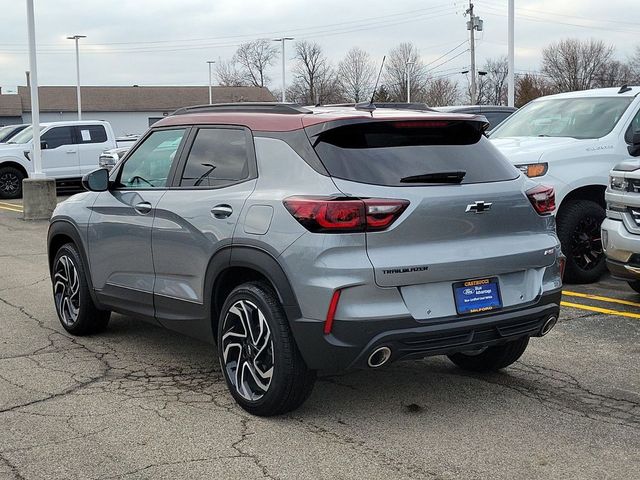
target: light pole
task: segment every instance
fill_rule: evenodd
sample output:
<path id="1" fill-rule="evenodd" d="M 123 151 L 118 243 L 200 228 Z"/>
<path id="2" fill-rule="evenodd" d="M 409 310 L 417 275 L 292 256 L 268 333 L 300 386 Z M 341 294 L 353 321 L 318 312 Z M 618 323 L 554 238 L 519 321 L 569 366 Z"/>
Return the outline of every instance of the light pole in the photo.
<path id="1" fill-rule="evenodd" d="M 210 105 L 214 102 L 212 102 L 213 98 L 212 93 L 212 65 L 215 64 L 215 61 L 207 61 L 206 63 L 208 64 L 209 82 L 208 92 L 209 94 L 209 103 Z"/>
<path id="2" fill-rule="evenodd" d="M 514 106 L 515 102 L 515 85 L 514 62 L 514 8 L 515 10 L 514 0 L 509 0 L 508 5 L 508 75 L 507 79 L 508 87 L 508 93 L 507 100 L 508 106 Z"/>
<path id="3" fill-rule="evenodd" d="M 78 120 L 82 119 L 81 99 L 80 80 L 80 75 L 79 52 L 79 39 L 87 37 L 83 35 L 73 35 L 66 38 L 75 41 L 76 61 L 76 66 L 77 88 L 77 106 Z"/>
<path id="4" fill-rule="evenodd" d="M 273 41 L 281 42 L 282 54 L 282 89 L 281 100 L 284 104 L 286 100 L 285 97 L 286 80 L 285 71 L 285 41 L 294 40 L 294 37 L 281 37 L 283 38 L 273 39 Z"/>
<path id="5" fill-rule="evenodd" d="M 406 70 L 407 98 L 407 103 L 410 103 L 410 66 L 414 64 L 416 62 L 408 61 L 406 63 Z"/>

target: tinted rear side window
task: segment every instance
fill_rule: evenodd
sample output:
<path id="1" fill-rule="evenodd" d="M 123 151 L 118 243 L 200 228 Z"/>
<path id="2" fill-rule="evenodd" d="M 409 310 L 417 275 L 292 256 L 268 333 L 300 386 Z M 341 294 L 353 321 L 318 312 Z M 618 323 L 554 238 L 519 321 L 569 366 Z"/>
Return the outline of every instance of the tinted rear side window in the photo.
<path id="1" fill-rule="evenodd" d="M 202 186 L 219 187 L 236 183 L 249 177 L 249 169 L 248 164 L 249 152 L 245 130 L 206 128 L 198 131 L 188 156 L 180 184 L 182 186 Z"/>
<path id="2" fill-rule="evenodd" d="M 519 173 L 490 143 L 481 133 L 474 123 L 457 121 L 401 121 L 354 124 L 338 127 L 323 133 L 316 143 L 315 150 L 331 176 L 362 183 L 391 186 L 425 185 L 420 183 L 402 183 L 401 178 L 455 171 L 466 171 L 462 184 L 503 181 L 517 178 Z"/>

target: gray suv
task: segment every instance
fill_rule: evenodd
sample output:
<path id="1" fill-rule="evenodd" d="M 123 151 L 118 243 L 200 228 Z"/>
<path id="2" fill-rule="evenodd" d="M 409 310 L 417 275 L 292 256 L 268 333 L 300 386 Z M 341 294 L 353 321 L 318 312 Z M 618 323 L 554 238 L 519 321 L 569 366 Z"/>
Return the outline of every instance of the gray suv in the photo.
<path id="1" fill-rule="evenodd" d="M 360 107 L 303 107 L 287 104 L 230 104 L 185 108 L 155 124 L 111 171 L 97 169 L 83 178 L 87 191 L 59 204 L 52 217 L 48 237 L 49 260 L 56 311 L 66 331 L 80 336 L 105 329 L 112 311 L 141 317 L 151 322 L 215 344 L 228 388 L 240 407 L 255 415 L 275 415 L 297 408 L 309 396 L 317 374 L 383 366 L 392 361 L 444 354 L 463 370 L 492 371 L 509 366 L 522 355 L 531 336 L 544 336 L 555 324 L 559 311 L 563 259 L 554 226 L 554 192 L 522 175 L 481 135 L 487 123 L 478 116 Z"/>

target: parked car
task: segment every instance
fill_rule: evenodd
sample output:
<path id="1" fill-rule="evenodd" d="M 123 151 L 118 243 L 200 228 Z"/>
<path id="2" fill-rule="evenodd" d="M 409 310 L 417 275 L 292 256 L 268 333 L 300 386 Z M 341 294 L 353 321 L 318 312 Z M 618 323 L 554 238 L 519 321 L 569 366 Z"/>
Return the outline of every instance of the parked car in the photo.
<path id="1" fill-rule="evenodd" d="M 131 148 L 129 145 L 125 147 L 118 147 L 111 149 L 106 150 L 99 155 L 98 164 L 100 168 L 105 168 L 110 171 L 124 156 Z"/>
<path id="2" fill-rule="evenodd" d="M 0 144 L 8 141 L 14 136 L 29 126 L 30 125 L 24 124 L 18 125 L 12 125 L 4 126 L 0 127 Z"/>
<path id="3" fill-rule="evenodd" d="M 443 112 L 456 113 L 463 113 L 481 115 L 485 116 L 489 124 L 486 131 L 488 132 L 492 130 L 517 110 L 518 108 L 500 105 L 473 105 L 469 106 L 453 106 L 433 107 L 434 110 Z"/>
<path id="4" fill-rule="evenodd" d="M 463 369 L 489 372 L 509 366 L 523 354 L 531 336 L 543 336 L 555 325 L 560 308 L 562 256 L 552 217 L 554 192 L 522 175 L 483 137 L 485 118 L 466 115 L 393 110 L 363 111 L 350 107 L 309 109 L 287 104 L 234 104 L 186 108 L 156 123 L 113 170 L 97 169 L 82 180 L 89 191 L 57 205 L 48 232 L 48 251 L 55 307 L 64 328 L 77 336 L 105 329 L 112 311 L 140 316 L 163 326 L 216 344 L 222 370 L 232 396 L 245 410 L 257 415 L 274 415 L 297 408 L 310 394 L 317 372 L 338 372 L 355 368 L 377 368 L 396 360 L 444 354 Z"/>
<path id="5" fill-rule="evenodd" d="M 609 186 L 605 195 L 607 206 L 607 216 L 602 225 L 602 236 L 607 266 L 613 276 L 626 281 L 636 292 L 640 293 L 640 161 L 622 163 L 611 171 Z M 632 155 L 640 153 L 640 134 L 636 134 L 636 140 L 630 149 L 633 149 Z"/>
<path id="6" fill-rule="evenodd" d="M 62 122 L 43 123 L 40 127 L 42 170 L 46 177 L 67 182 L 80 180 L 82 176 L 97 167 L 99 154 L 106 149 L 116 147 L 115 137 L 109 123 L 102 121 L 70 121 Z M 20 198 L 22 194 L 22 179 L 32 176 L 34 169 L 32 160 L 33 144 L 33 128 L 29 126 L 16 135 L 6 143 L 0 145 L 0 199 Z"/>
<path id="7" fill-rule="evenodd" d="M 566 280 L 573 283 L 585 283 L 597 281 L 606 270 L 605 258 L 602 246 L 600 227 L 605 217 L 605 193 L 611 168 L 622 161 L 633 159 L 627 148 L 632 142 L 633 132 L 638 130 L 640 123 L 640 87 L 608 88 L 566 93 L 539 98 L 521 108 L 493 131 L 490 136 L 492 143 L 527 176 L 555 188 L 557 206 L 557 228 L 563 251 L 567 257 Z"/>

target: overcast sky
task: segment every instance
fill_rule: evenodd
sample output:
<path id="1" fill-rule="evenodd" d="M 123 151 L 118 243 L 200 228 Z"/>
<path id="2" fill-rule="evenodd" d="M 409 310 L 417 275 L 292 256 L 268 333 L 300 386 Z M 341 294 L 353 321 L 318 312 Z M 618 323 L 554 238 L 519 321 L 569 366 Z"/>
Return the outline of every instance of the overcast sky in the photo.
<path id="1" fill-rule="evenodd" d="M 75 66 L 73 42 L 64 38 L 72 34 L 88 35 L 81 43 L 82 84 L 90 85 L 206 85 L 208 81 L 206 60 L 229 59 L 239 43 L 257 38 L 272 38 L 285 35 L 319 42 L 335 64 L 352 45 L 366 49 L 377 61 L 399 42 L 414 42 L 435 76 L 457 75 L 469 65 L 468 35 L 463 14 L 469 3 L 459 0 L 402 0 L 393 2 L 377 0 L 106 0 L 35 0 L 39 79 L 41 85 L 75 85 Z M 569 37 L 602 39 L 616 47 L 616 57 L 626 59 L 640 42 L 640 0 L 516 0 L 516 72 L 538 70 L 541 50 L 548 43 Z M 25 84 L 25 72 L 28 66 L 25 0 L 0 0 L 0 85 L 5 89 Z M 477 57 L 480 67 L 485 59 L 507 53 L 507 0 L 476 0 L 475 11 L 484 21 L 484 32 L 477 34 Z M 270 70 L 271 86 L 280 86 L 280 63 Z"/>

